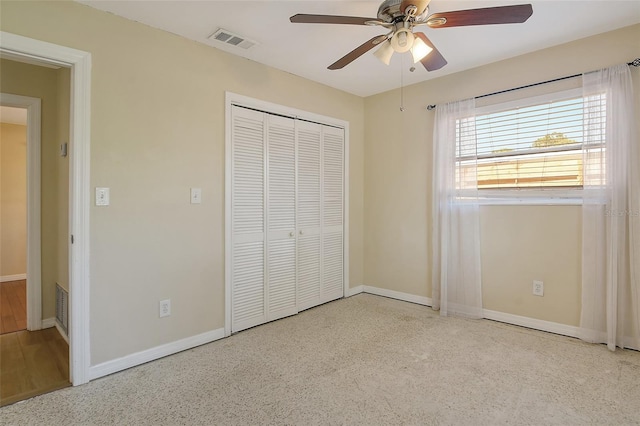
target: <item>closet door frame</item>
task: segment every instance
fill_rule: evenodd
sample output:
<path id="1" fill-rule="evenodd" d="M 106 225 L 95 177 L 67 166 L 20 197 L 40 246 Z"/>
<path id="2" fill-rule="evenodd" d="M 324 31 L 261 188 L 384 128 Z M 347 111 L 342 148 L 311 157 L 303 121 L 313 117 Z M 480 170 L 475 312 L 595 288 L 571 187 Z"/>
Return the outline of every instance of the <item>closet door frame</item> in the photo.
<path id="1" fill-rule="evenodd" d="M 225 336 L 230 336 L 232 322 L 231 275 L 232 267 L 231 263 L 232 235 L 231 223 L 232 213 L 231 205 L 232 189 L 231 185 L 232 173 L 232 106 L 238 106 L 253 109 L 271 114 L 280 115 L 294 119 L 310 121 L 329 126 L 340 128 L 344 130 L 344 169 L 343 232 L 343 297 L 348 296 L 349 284 L 349 122 L 342 120 L 276 104 L 227 91 L 225 95 L 225 249 L 225 259 L 224 263 L 225 271 Z"/>

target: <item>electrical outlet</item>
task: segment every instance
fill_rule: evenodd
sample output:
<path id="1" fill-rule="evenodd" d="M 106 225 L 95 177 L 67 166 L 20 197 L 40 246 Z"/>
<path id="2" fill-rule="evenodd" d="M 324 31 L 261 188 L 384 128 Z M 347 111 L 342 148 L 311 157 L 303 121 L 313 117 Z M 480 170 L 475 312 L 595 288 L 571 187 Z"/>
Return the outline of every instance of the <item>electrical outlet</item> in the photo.
<path id="1" fill-rule="evenodd" d="M 166 299 L 159 302 L 159 316 L 160 318 L 170 316 L 171 314 L 171 303 L 170 299 Z"/>
<path id="2" fill-rule="evenodd" d="M 544 285 L 543 281 L 538 281 L 534 280 L 533 283 L 533 295 L 539 296 L 543 296 L 544 294 Z"/>
<path id="3" fill-rule="evenodd" d="M 108 206 L 110 202 L 109 198 L 109 188 L 104 188 L 96 187 L 95 190 L 95 205 L 98 206 Z"/>

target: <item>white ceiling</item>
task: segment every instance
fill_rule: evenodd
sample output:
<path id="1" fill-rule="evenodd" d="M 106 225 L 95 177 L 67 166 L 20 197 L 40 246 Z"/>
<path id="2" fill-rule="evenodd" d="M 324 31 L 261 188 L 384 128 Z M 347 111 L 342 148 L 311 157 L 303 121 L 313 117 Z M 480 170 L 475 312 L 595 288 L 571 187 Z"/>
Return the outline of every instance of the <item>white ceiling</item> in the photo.
<path id="1" fill-rule="evenodd" d="M 380 1 L 270 1 L 266 0 L 256 1 L 155 1 L 79 0 L 84 4 L 188 38 L 220 49 L 359 96 L 367 96 L 400 87 L 402 78 L 404 85 L 411 84 L 582 38 L 640 22 L 640 0 L 602 0 L 598 1 L 580 0 L 559 1 L 541 0 L 528 1 L 482 0 L 433 0 L 430 6 L 430 13 L 515 4 L 529 3 L 533 4 L 533 16 L 524 24 L 513 24 L 433 29 L 426 26 L 420 27 L 448 61 L 448 65 L 440 70 L 428 73 L 421 65 L 409 73 L 411 54 L 394 54 L 390 65 L 386 66 L 376 59 L 370 51 L 341 70 L 329 71 L 327 66 L 375 35 L 385 33 L 381 28 L 355 25 L 291 24 L 288 18 L 296 13 L 348 15 L 375 18 Z M 258 42 L 257 46 L 245 50 L 207 39 L 219 27 Z"/>
<path id="2" fill-rule="evenodd" d="M 4 123 L 26 125 L 27 123 L 27 109 L 23 108 L 19 108 L 4 106 L 0 106 L 0 122 Z"/>

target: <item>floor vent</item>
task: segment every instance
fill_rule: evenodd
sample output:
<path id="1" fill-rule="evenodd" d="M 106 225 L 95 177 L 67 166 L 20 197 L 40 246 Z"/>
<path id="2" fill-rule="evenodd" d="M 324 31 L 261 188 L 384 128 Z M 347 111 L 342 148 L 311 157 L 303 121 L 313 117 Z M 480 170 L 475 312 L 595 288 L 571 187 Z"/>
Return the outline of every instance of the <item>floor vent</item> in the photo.
<path id="1" fill-rule="evenodd" d="M 221 29 L 216 30 L 212 35 L 208 37 L 209 39 L 221 42 L 230 45 L 242 48 L 246 50 L 257 44 L 256 42 L 243 37 L 226 30 L 219 28 Z"/>
<path id="2" fill-rule="evenodd" d="M 69 297 L 68 292 L 64 289 L 58 284 L 56 284 L 56 320 L 59 326 L 63 329 L 66 334 L 68 334 L 68 301 Z"/>

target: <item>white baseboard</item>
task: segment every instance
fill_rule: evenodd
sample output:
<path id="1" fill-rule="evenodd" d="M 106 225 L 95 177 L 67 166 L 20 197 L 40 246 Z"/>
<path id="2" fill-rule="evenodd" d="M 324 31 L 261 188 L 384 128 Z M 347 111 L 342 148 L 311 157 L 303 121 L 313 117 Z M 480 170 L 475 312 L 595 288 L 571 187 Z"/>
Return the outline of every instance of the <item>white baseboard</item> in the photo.
<path id="1" fill-rule="evenodd" d="M 567 336 L 572 337 L 578 337 L 578 327 L 527 317 L 484 309 L 483 314 L 484 318 L 492 320 L 539 330 Z"/>
<path id="2" fill-rule="evenodd" d="M 414 295 L 406 293 L 370 286 L 364 285 L 362 292 L 387 297 L 400 300 L 418 304 L 428 306 L 432 306 L 432 299 L 427 297 Z"/>
<path id="3" fill-rule="evenodd" d="M 360 285 L 358 286 L 349 288 L 346 294 L 345 293 L 345 297 L 350 297 L 363 292 L 364 285 Z"/>
<path id="4" fill-rule="evenodd" d="M 67 334 L 60 325 L 58 321 L 55 322 L 55 327 L 66 342 L 68 345 L 69 343 L 69 338 Z"/>
<path id="5" fill-rule="evenodd" d="M 578 327 L 542 320 L 489 310 L 483 308 L 483 318 L 539 330 L 572 337 L 578 337 Z M 362 292 L 391 298 L 405 301 L 427 306 L 432 306 L 432 299 L 427 297 L 413 295 L 396 291 L 369 286 L 364 285 L 350 289 L 350 296 Z M 358 289 L 362 286 L 362 290 Z"/>
<path id="6" fill-rule="evenodd" d="M 634 350 L 636 351 L 640 351 L 640 341 L 638 338 L 626 337 L 625 336 L 624 342 L 625 348 Z"/>
<path id="7" fill-rule="evenodd" d="M 109 361 L 90 367 L 89 376 L 89 380 L 93 380 L 114 373 L 167 356 L 224 338 L 225 337 L 224 328 L 214 330 L 162 345 L 146 350 Z"/>
<path id="8" fill-rule="evenodd" d="M 16 274 L 12 275 L 0 276 L 0 282 L 5 282 L 22 280 L 26 280 L 28 274 L 24 273 L 22 274 Z"/>
<path id="9" fill-rule="evenodd" d="M 47 318 L 42 320 L 42 329 L 52 328 L 52 327 L 56 326 L 56 321 L 55 317 L 51 317 L 53 318 Z"/>

